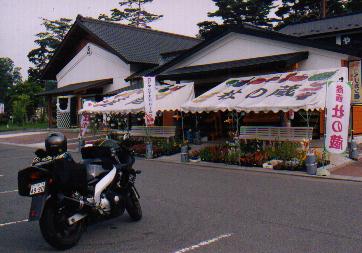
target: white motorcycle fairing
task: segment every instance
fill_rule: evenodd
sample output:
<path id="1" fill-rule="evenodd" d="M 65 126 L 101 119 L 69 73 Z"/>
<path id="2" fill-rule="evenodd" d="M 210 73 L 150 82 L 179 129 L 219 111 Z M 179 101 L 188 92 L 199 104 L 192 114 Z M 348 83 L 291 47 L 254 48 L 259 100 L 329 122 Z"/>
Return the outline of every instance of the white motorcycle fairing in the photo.
<path id="1" fill-rule="evenodd" d="M 101 203 L 101 193 L 110 185 L 114 178 L 116 174 L 117 170 L 114 166 L 113 169 L 97 183 L 95 187 L 94 200 L 95 204 L 99 206 Z"/>

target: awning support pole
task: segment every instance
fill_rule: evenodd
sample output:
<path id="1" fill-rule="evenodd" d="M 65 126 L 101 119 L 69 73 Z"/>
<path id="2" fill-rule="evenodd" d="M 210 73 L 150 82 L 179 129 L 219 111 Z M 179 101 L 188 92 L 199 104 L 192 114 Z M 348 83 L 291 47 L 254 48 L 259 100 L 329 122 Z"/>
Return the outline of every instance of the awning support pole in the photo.
<path id="1" fill-rule="evenodd" d="M 184 122 L 183 113 L 181 110 L 180 114 L 181 112 L 181 123 L 182 133 L 183 145 L 185 143 L 185 139 L 184 128 Z"/>

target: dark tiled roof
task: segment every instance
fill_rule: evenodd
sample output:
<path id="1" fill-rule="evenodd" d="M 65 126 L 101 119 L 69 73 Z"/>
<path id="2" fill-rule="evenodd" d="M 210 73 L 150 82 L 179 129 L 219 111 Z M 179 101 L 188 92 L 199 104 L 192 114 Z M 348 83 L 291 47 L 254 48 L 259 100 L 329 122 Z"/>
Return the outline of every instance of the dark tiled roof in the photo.
<path id="1" fill-rule="evenodd" d="M 180 55 L 160 66 L 150 73 L 150 75 L 157 75 L 166 71 L 173 66 L 178 63 L 198 52 L 218 40 L 231 33 L 236 33 L 248 35 L 277 41 L 300 45 L 307 47 L 311 47 L 352 56 L 361 57 L 361 53 L 357 50 L 354 50 L 337 45 L 328 44 L 312 40 L 289 35 L 269 30 L 263 29 L 255 29 L 242 25 L 237 27 L 233 27 L 228 29 L 222 33 L 208 39 L 196 45 Z"/>
<path id="2" fill-rule="evenodd" d="M 79 16 L 77 19 L 80 25 L 90 32 L 95 35 L 116 51 L 122 57 L 129 62 L 140 63 L 159 64 L 160 54 L 166 52 L 182 50 L 190 48 L 199 43 L 201 40 L 194 38 L 181 35 L 158 31 L 149 29 L 137 28 L 120 24 L 92 19 Z"/>
<path id="3" fill-rule="evenodd" d="M 38 95 L 42 96 L 49 95 L 67 95 L 76 93 L 80 91 L 84 91 L 89 89 L 93 89 L 100 88 L 104 87 L 105 85 L 112 84 L 113 80 L 112 78 L 110 79 L 105 79 L 93 81 L 77 83 L 58 88 L 40 93 Z"/>
<path id="4" fill-rule="evenodd" d="M 281 33 L 295 36 L 299 37 L 310 36 L 321 34 L 340 32 L 355 29 L 362 28 L 362 13 L 351 14 L 342 16 L 332 17 L 327 18 L 313 21 L 291 24 L 279 30 Z"/>
<path id="5" fill-rule="evenodd" d="M 144 76 L 148 76 L 151 72 L 155 71 L 160 66 L 154 66 L 156 67 L 146 68 L 148 69 L 143 69 L 139 71 L 134 73 L 125 79 L 127 81 L 134 79 L 140 78 Z"/>
<path id="6" fill-rule="evenodd" d="M 249 68 L 257 68 L 265 66 L 279 66 L 280 64 L 284 67 L 288 67 L 295 63 L 299 62 L 308 58 L 308 52 L 297 52 L 295 53 L 285 54 L 254 58 L 225 62 L 210 64 L 185 67 L 169 71 L 163 72 L 160 76 L 164 78 L 167 77 L 175 77 L 180 75 L 184 76 L 188 74 L 197 74 L 210 72 L 223 71 L 230 71 Z"/>

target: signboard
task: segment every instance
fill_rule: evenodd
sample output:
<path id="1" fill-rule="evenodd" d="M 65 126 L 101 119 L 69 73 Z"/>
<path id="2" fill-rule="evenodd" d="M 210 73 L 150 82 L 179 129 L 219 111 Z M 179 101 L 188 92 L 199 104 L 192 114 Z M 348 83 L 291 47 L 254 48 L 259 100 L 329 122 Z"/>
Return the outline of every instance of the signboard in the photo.
<path id="1" fill-rule="evenodd" d="M 90 115 L 88 114 L 82 114 L 81 117 L 80 131 L 80 135 L 81 137 L 85 136 L 87 129 L 90 124 Z"/>
<path id="2" fill-rule="evenodd" d="M 352 96 L 352 103 L 362 103 L 362 94 L 361 75 L 361 61 L 352 61 L 350 62 L 349 63 L 349 81 L 352 82 L 353 89 Z"/>
<path id="3" fill-rule="evenodd" d="M 0 114 L 4 114 L 4 104 L 2 103 L 0 103 Z"/>
<path id="4" fill-rule="evenodd" d="M 351 95 L 351 90 L 352 86 L 351 82 L 346 83 L 342 80 L 337 81 L 329 83 L 327 88 L 326 107 L 327 111 L 326 122 L 326 134 L 325 145 L 328 152 L 335 153 L 341 153 L 345 151 L 347 147 L 348 136 L 349 122 L 350 111 Z"/>
<path id="5" fill-rule="evenodd" d="M 153 126 L 154 124 L 156 113 L 156 104 L 155 106 L 156 100 L 156 82 L 155 77 L 143 77 L 144 89 L 144 95 L 145 115 L 145 120 L 146 126 Z"/>

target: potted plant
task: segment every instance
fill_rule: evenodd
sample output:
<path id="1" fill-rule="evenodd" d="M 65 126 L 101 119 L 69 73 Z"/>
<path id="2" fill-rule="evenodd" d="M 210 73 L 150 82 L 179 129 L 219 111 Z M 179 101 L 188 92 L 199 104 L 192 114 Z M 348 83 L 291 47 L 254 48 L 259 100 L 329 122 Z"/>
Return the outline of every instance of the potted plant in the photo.
<path id="1" fill-rule="evenodd" d="M 190 162 L 199 162 L 201 161 L 200 156 L 200 151 L 198 150 L 193 150 L 189 152 L 189 158 Z"/>

